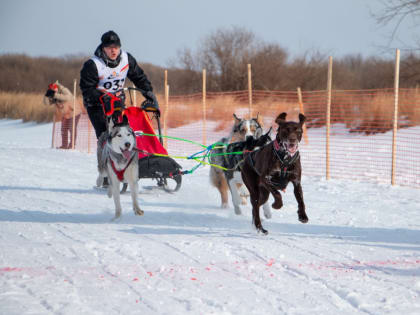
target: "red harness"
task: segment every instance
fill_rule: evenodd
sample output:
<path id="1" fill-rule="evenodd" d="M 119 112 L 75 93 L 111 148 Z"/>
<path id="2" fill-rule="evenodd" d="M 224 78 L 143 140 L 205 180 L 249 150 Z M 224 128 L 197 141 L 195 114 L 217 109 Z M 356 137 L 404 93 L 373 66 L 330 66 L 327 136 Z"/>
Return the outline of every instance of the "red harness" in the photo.
<path id="1" fill-rule="evenodd" d="M 113 170 L 120 182 L 122 182 L 124 178 L 124 174 L 126 170 L 131 163 L 135 155 L 136 154 L 134 154 L 129 161 L 125 168 L 121 170 L 117 170 L 112 159 L 110 159 L 111 165 Z"/>

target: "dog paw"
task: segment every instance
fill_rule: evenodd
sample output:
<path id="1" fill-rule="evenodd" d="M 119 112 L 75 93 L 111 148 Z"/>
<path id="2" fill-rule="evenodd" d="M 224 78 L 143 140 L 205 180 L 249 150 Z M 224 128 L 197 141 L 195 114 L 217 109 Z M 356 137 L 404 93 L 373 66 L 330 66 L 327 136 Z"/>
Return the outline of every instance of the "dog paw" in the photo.
<path id="1" fill-rule="evenodd" d="M 242 196 L 241 199 L 241 205 L 247 205 L 247 198 Z"/>
<path id="2" fill-rule="evenodd" d="M 267 235 L 268 233 L 267 229 L 266 231 L 262 226 L 258 228 L 257 227 L 257 232 L 259 232 L 263 234 L 263 235 Z"/>
<path id="3" fill-rule="evenodd" d="M 242 213 L 241 208 L 239 206 L 235 206 L 234 209 L 236 215 L 241 215 Z"/>
<path id="4" fill-rule="evenodd" d="M 135 215 L 139 215 L 140 216 L 144 215 L 144 211 L 139 208 L 135 209 L 133 209 L 135 214 Z"/>
<path id="5" fill-rule="evenodd" d="M 226 209 L 229 207 L 228 203 L 222 203 L 221 206 L 221 208 Z"/>
<path id="6" fill-rule="evenodd" d="M 111 220 L 111 222 L 116 222 L 120 221 L 121 217 L 121 214 L 116 214 Z"/>
<path id="7" fill-rule="evenodd" d="M 307 223 L 309 220 L 306 214 L 307 213 L 299 213 L 298 211 L 298 218 L 301 223 Z"/>
<path id="8" fill-rule="evenodd" d="M 283 206 L 282 202 L 275 201 L 272 205 L 272 208 L 277 209 L 277 210 L 281 208 Z"/>

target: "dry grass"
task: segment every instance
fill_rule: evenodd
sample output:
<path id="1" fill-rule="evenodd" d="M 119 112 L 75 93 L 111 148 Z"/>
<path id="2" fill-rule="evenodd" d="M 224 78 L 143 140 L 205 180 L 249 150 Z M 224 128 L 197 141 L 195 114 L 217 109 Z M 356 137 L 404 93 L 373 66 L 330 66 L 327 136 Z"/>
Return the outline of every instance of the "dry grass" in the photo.
<path id="1" fill-rule="evenodd" d="M 206 101 L 206 120 L 217 121 L 216 131 L 225 129 L 231 126 L 234 112 L 238 117 L 245 118 L 249 118 L 249 107 L 248 103 L 238 101 L 234 96 L 217 96 Z M 179 100 L 169 103 L 169 108 L 167 126 L 171 129 L 203 119 L 203 109 L 202 100 L 198 98 L 191 99 Z M 283 111 L 291 113 L 298 111 L 298 104 L 278 101 L 273 101 L 268 99 L 255 103 L 252 105 L 252 115 L 255 119 L 258 116 L 260 120 L 270 117 L 274 120 L 277 115 Z"/>
<path id="2" fill-rule="evenodd" d="M 394 95 L 389 93 L 378 93 L 373 96 L 364 96 L 344 106 L 335 106 L 340 108 L 340 115 L 341 121 L 345 122 L 347 127 L 350 128 L 350 132 L 363 132 L 367 134 L 390 131 L 393 127 L 394 113 Z M 399 127 L 406 127 L 420 124 L 420 107 L 419 98 L 415 91 L 401 91 L 399 98 L 399 106 L 398 110 L 399 122 Z"/>
<path id="3" fill-rule="evenodd" d="M 54 106 L 47 106 L 43 104 L 43 95 L 35 93 L 22 93 L 0 92 L 0 118 L 21 119 L 25 122 L 30 121 L 34 121 L 39 123 L 44 122 L 51 122 L 54 116 L 55 108 Z"/>
<path id="4" fill-rule="evenodd" d="M 353 132 L 375 133 L 388 131 L 392 128 L 394 109 L 394 97 L 391 93 L 379 92 L 373 95 L 362 91 L 354 95 L 333 99 L 332 106 L 332 123 L 342 122 Z M 44 106 L 43 101 L 43 95 L 34 93 L 18 93 L 0 92 L 0 118 L 20 119 L 24 121 L 49 122 L 53 120 L 55 110 L 54 106 Z M 238 117 L 249 117 L 249 106 L 243 97 L 228 95 L 214 95 L 206 101 L 206 120 L 217 122 L 216 131 L 225 129 L 231 126 L 234 112 Z M 203 119 L 203 108 L 201 95 L 187 98 L 175 98 L 170 100 L 168 113 L 165 115 L 166 108 L 163 95 L 158 95 L 160 105 L 162 113 L 162 117 L 166 117 L 168 127 L 173 128 L 199 121 Z M 255 101 L 252 108 L 253 117 L 259 116 L 260 120 L 271 123 L 279 113 L 285 112 L 289 114 L 288 118 L 296 120 L 300 109 L 298 103 L 290 99 L 272 98 L 265 98 Z M 415 89 L 402 91 L 399 98 L 400 127 L 403 127 L 420 124 L 420 96 Z M 315 99 L 307 98 L 304 102 L 305 111 L 308 118 L 308 127 L 317 127 L 325 124 L 325 104 L 324 99 L 319 97 L 320 93 Z M 141 99 L 137 98 L 137 103 L 141 104 Z M 57 121 L 62 118 L 56 117 Z"/>

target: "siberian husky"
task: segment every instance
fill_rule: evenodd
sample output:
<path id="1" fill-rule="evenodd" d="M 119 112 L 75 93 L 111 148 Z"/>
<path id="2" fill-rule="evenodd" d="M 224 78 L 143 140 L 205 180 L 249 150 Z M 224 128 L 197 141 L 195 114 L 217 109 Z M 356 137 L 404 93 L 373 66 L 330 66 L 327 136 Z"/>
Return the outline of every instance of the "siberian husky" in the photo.
<path id="1" fill-rule="evenodd" d="M 136 149 L 136 140 L 134 132 L 129 126 L 127 117 L 124 114 L 122 122 L 119 123 L 111 117 L 108 122 L 108 132 L 104 132 L 101 136 L 98 141 L 97 155 L 98 159 L 98 168 L 99 174 L 96 183 L 98 187 L 102 185 L 105 176 L 109 180 L 108 193 L 108 198 L 113 197 L 115 205 L 115 216 L 113 220 L 117 219 L 121 216 L 122 210 L 120 200 L 120 182 L 127 182 L 130 189 L 133 207 L 135 215 L 143 215 L 144 213 L 140 208 L 137 201 L 138 185 L 138 153 Z"/>
<path id="2" fill-rule="evenodd" d="M 239 215 L 242 213 L 240 205 L 245 205 L 249 193 L 241 178 L 241 172 L 238 166 L 238 156 L 232 155 L 213 155 L 210 159 L 212 164 L 218 165 L 230 169 L 226 171 L 213 166 L 210 169 L 210 182 L 219 190 L 221 197 L 221 208 L 228 208 L 228 190 L 230 190 L 235 213 Z M 257 116 L 257 118 L 247 119 L 242 119 L 233 114 L 234 120 L 234 125 L 228 137 L 222 138 L 219 142 L 227 145 L 246 141 L 250 138 L 259 139 L 262 135 L 263 130 Z M 271 208 L 268 204 L 263 205 L 265 218 L 271 218 Z M 213 149 L 210 153 L 214 154 L 226 153 L 227 147 Z M 235 167 L 235 171 L 231 169 Z"/>

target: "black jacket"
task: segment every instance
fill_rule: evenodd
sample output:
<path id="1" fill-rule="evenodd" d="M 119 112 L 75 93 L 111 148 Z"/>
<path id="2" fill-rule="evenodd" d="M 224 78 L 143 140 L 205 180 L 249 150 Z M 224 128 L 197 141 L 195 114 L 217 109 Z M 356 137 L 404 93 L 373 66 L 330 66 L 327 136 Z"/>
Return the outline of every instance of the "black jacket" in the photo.
<path id="1" fill-rule="evenodd" d="M 96 65 L 93 60 L 89 59 L 84 64 L 81 70 L 80 75 L 80 88 L 82 92 L 84 105 L 85 107 L 96 106 L 101 106 L 99 98 L 103 93 L 97 89 L 99 78 L 97 69 Z M 152 85 L 148 79 L 142 68 L 139 67 L 136 60 L 131 54 L 127 53 L 128 57 L 129 69 L 127 74 L 127 78 L 131 80 L 137 88 L 142 89 L 145 93 L 149 91 L 153 91 Z M 101 45 L 99 45 L 95 52 L 95 56 L 102 58 L 105 62 L 103 54 Z"/>

